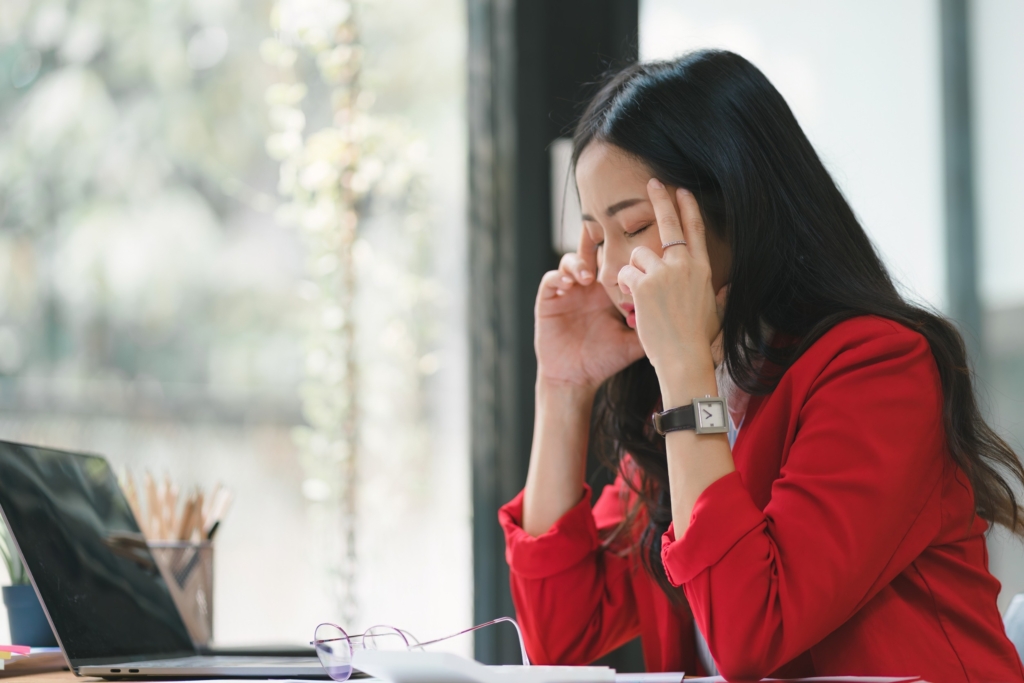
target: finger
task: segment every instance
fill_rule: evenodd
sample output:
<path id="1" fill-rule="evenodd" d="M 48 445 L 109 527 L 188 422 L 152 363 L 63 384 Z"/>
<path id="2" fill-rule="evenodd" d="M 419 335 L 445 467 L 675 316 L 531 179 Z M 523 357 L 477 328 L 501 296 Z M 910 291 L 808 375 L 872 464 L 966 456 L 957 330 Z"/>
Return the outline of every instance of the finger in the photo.
<path id="1" fill-rule="evenodd" d="M 676 196 L 682 221 L 684 238 L 687 243 L 687 247 L 691 255 L 695 258 L 705 262 L 709 261 L 706 244 L 705 225 L 696 199 L 692 192 L 684 188 L 679 188 L 676 192 Z"/>
<path id="2" fill-rule="evenodd" d="M 642 246 L 634 249 L 631 254 L 629 263 L 644 273 L 649 273 L 651 269 L 656 267 L 662 259 L 650 249 Z"/>
<path id="3" fill-rule="evenodd" d="M 662 244 L 679 241 L 685 239 L 679 216 L 671 195 L 666 187 L 657 178 L 652 178 L 648 183 L 648 191 L 654 210 Z"/>
<path id="4" fill-rule="evenodd" d="M 569 253 L 562 256 L 559 266 L 559 270 L 564 276 L 568 277 L 574 282 L 579 282 L 582 284 L 589 284 L 592 280 L 592 272 L 588 270 L 587 266 L 583 258 L 577 253 Z"/>
<path id="5" fill-rule="evenodd" d="M 577 274 L 579 281 L 583 284 L 588 284 L 593 281 L 594 275 L 597 271 L 598 266 L 597 261 L 597 245 L 592 238 L 588 230 L 584 226 L 581 231 L 577 254 L 581 263 L 580 268 Z"/>
<path id="6" fill-rule="evenodd" d="M 559 292 L 564 293 L 566 290 L 566 285 L 563 279 L 565 276 L 559 271 L 548 271 L 542 278 L 538 294 L 539 299 L 550 299 L 560 295 Z"/>
<path id="7" fill-rule="evenodd" d="M 635 289 L 644 275 L 639 269 L 632 265 L 625 265 L 620 270 L 617 279 L 617 284 L 622 292 L 630 295 Z"/>

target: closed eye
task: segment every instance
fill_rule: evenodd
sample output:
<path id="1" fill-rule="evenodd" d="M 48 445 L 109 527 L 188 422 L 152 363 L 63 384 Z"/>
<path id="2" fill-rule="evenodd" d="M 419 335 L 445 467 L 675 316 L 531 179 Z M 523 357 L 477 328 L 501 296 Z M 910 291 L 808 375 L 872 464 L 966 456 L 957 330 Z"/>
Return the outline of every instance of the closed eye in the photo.
<path id="1" fill-rule="evenodd" d="M 632 232 L 624 232 L 624 237 L 629 238 L 639 235 L 645 231 L 654 224 L 653 222 L 645 225 Z"/>

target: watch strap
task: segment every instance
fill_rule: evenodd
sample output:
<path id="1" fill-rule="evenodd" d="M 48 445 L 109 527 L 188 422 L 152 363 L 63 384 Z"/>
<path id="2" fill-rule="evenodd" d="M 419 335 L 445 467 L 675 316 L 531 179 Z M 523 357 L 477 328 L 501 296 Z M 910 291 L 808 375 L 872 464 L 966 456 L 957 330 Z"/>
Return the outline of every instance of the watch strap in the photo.
<path id="1" fill-rule="evenodd" d="M 661 412 L 654 413 L 654 426 L 659 435 L 665 436 L 668 432 L 682 430 L 695 430 L 697 425 L 695 412 L 693 404 L 687 404 Z"/>

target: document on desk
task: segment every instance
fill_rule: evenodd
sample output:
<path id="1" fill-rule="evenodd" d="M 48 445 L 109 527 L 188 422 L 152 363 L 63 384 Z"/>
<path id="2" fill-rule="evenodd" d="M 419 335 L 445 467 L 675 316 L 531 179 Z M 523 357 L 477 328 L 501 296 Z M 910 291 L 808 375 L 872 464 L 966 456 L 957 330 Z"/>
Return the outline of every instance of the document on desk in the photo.
<path id="1" fill-rule="evenodd" d="M 579 666 L 489 666 L 454 654 L 441 652 L 358 650 L 353 655 L 353 667 L 358 670 L 388 683 L 615 683 L 615 671 L 609 667 Z"/>
<path id="2" fill-rule="evenodd" d="M 616 674 L 612 668 L 591 666 L 489 666 L 454 654 L 441 652 L 357 650 L 353 658 L 354 668 L 387 683 L 684 683 L 683 672 L 639 673 Z M 918 676 L 889 677 L 831 676 L 794 679 L 763 679 L 783 683 L 926 683 Z M 727 683 L 721 676 L 695 678 L 685 678 L 685 683 Z"/>

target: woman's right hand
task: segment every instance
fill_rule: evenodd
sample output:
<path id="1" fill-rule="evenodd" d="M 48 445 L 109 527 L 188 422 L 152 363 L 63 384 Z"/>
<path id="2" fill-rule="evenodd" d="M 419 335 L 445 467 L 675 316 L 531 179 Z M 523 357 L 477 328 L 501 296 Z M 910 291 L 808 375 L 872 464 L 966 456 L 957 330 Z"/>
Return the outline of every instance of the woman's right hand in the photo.
<path id="1" fill-rule="evenodd" d="M 538 364 L 538 381 L 566 384 L 593 392 L 606 380 L 645 355 L 636 330 L 629 328 L 594 274 L 598 272 L 597 248 L 586 229 L 582 229 L 578 252 L 564 255 L 558 270 L 547 272 L 542 279 L 535 305 L 535 348 Z"/>

